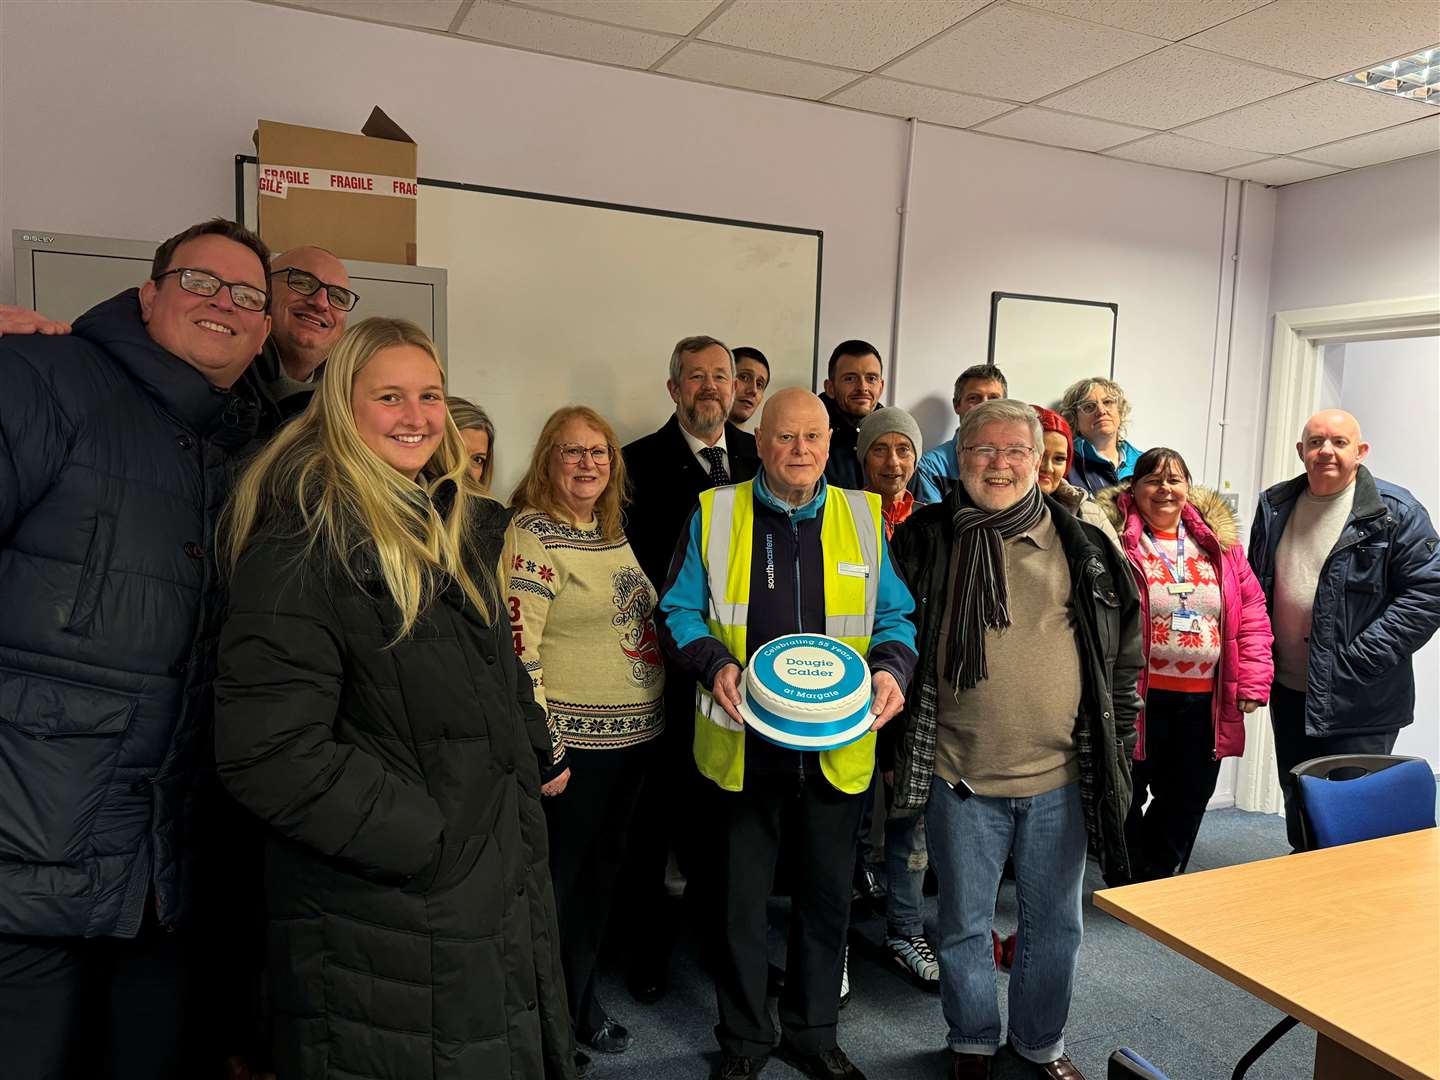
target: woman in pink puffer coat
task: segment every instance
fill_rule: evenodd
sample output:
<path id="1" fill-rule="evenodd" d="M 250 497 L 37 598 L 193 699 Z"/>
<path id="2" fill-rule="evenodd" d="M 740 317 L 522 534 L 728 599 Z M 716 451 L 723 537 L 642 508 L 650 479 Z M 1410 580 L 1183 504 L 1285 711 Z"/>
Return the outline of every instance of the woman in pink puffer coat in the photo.
<path id="1" fill-rule="evenodd" d="M 1141 456 L 1129 483 L 1096 496 L 1114 524 L 1139 586 L 1146 661 L 1138 688 L 1147 705 L 1137 721 L 1139 736 L 1133 762 L 1134 793 L 1126 831 L 1135 881 L 1172 876 L 1188 857 L 1217 779 L 1221 759 L 1243 753 L 1245 738 L 1244 716 L 1267 702 L 1273 673 L 1272 634 L 1263 593 L 1247 562 L 1233 514 L 1216 492 L 1192 487 L 1189 470 L 1179 452 L 1155 447 Z"/>

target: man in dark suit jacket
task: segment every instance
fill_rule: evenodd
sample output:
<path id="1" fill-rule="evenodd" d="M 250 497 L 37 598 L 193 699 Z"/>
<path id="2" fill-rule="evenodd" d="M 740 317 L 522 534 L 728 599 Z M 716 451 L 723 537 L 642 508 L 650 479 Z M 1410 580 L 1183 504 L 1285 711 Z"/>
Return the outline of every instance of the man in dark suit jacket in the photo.
<path id="1" fill-rule="evenodd" d="M 759 464 L 755 438 L 727 421 L 735 392 L 734 363 L 729 348 L 711 336 L 683 338 L 672 351 L 667 388 L 677 408 L 662 428 L 622 448 L 631 488 L 625 531 L 638 561 L 658 592 L 663 588 L 676 548 L 699 493 L 711 487 L 753 479 Z M 714 853 L 703 850 L 702 815 L 690 811 L 706 793 L 692 758 L 694 681 L 666 663 L 666 728 L 640 799 L 631 834 L 629 868 L 625 876 L 630 892 L 630 991 L 641 1001 L 654 1002 L 668 990 L 668 962 L 673 941 L 664 883 L 668 851 L 672 843 L 689 882 L 687 897 L 704 919 L 704 906 L 719 898 L 719 886 L 706 879 L 707 862 L 714 863 Z"/>

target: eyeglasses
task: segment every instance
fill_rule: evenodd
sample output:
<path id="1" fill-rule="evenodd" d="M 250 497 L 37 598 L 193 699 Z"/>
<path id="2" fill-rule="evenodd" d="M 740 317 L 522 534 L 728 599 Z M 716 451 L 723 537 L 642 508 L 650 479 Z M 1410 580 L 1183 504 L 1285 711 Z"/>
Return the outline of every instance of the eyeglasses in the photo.
<path id="1" fill-rule="evenodd" d="M 272 271 L 271 275 L 282 273 L 286 274 L 286 283 L 291 290 L 305 296 L 310 296 L 324 288 L 329 305 L 345 312 L 353 309 L 359 301 L 359 295 L 345 287 L 324 282 L 310 272 L 295 267 Z"/>
<path id="2" fill-rule="evenodd" d="M 1108 413 L 1116 413 L 1120 402 L 1116 397 L 1104 397 L 1100 401 L 1086 400 L 1079 403 L 1077 407 L 1078 412 L 1087 416 L 1094 415 L 1102 405 Z"/>
<path id="3" fill-rule="evenodd" d="M 224 281 L 205 271 L 192 268 L 177 268 L 155 275 L 153 280 L 157 282 L 172 275 L 179 275 L 179 286 L 186 292 L 205 297 L 213 297 L 224 287 L 229 289 L 231 299 L 237 307 L 254 312 L 264 312 L 268 305 L 268 294 L 263 290 L 251 285 Z"/>
<path id="4" fill-rule="evenodd" d="M 611 460 L 613 448 L 607 445 L 588 447 L 571 444 L 557 445 L 557 448 L 563 461 L 567 464 L 572 465 L 579 464 L 584 457 L 588 455 L 589 459 L 596 465 L 605 465 Z"/>
<path id="5" fill-rule="evenodd" d="M 966 453 L 977 460 L 988 461 L 993 461 L 997 458 L 1003 456 L 1006 462 L 1014 467 L 1025 464 L 1035 452 L 1034 447 L 1020 446 L 1011 446 L 1002 448 L 986 445 L 964 446 Z"/>

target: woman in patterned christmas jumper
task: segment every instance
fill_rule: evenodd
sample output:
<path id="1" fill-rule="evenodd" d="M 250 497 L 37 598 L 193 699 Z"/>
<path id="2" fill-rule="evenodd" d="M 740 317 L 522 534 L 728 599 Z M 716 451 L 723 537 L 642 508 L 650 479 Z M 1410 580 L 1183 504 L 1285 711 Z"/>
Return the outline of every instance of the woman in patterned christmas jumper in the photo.
<path id="1" fill-rule="evenodd" d="M 559 914 L 562 959 L 577 1042 L 606 1053 L 621 1053 L 631 1043 L 627 1030 L 608 1015 L 596 996 L 595 966 L 649 749 L 663 726 L 663 664 L 652 616 L 657 598 L 623 531 L 621 513 L 627 481 L 617 436 L 606 419 L 585 406 L 570 406 L 553 413 L 540 434 L 527 471 L 510 499 L 516 508 L 516 553 L 511 564 L 509 605 L 515 648 L 532 679 L 536 701 L 546 709 L 556 763 L 541 778 L 550 837 L 550 863 Z M 581 1053 L 576 1061 L 582 1072 L 589 1060 Z"/>
<path id="2" fill-rule="evenodd" d="M 1134 795 L 1125 831 L 1136 881 L 1171 876 L 1186 862 L 1216 782 L 1221 758 L 1242 754 L 1245 737 L 1244 716 L 1267 702 L 1273 672 L 1272 633 L 1261 588 L 1248 565 L 1232 512 L 1216 492 L 1192 487 L 1189 469 L 1178 452 L 1161 446 L 1140 456 L 1129 484 L 1102 492 L 1099 498 L 1116 527 L 1138 583 L 1144 620 L 1147 663 L 1139 678 L 1146 705 L 1137 722 L 1139 734 L 1133 765 Z"/>

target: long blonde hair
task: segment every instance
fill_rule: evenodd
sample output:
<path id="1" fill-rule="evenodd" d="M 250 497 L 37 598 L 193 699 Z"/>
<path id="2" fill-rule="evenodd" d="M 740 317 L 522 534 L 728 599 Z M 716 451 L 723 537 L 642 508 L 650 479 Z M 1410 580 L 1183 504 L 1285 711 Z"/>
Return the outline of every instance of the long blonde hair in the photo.
<path id="1" fill-rule="evenodd" d="M 527 507 L 539 510 L 555 520 L 568 521 L 569 515 L 555 495 L 552 468 L 554 456 L 551 452 L 557 444 L 559 432 L 571 419 L 577 419 L 601 433 L 611 450 L 609 481 L 596 502 L 594 511 L 599 534 L 610 541 L 624 537 L 622 510 L 629 497 L 627 473 L 615 431 L 600 414 L 588 406 L 570 405 L 556 410 L 546 422 L 536 441 L 529 466 L 511 496 L 510 504 L 516 508 Z"/>
<path id="2" fill-rule="evenodd" d="M 350 573 L 350 556 L 367 545 L 374 548 L 385 585 L 403 620 L 394 641 L 407 637 L 423 609 L 450 578 L 456 581 L 487 621 L 493 617 L 500 593 L 494 570 L 478 557 L 473 530 L 466 527 L 481 491 L 467 476 L 467 454 L 459 430 L 447 412 L 441 442 L 420 476 L 421 487 L 383 461 L 359 436 L 351 398 L 355 378 L 382 349 L 416 346 L 430 355 L 444 380 L 443 366 L 435 345 L 420 327 L 401 319 L 368 318 L 346 330 L 328 357 L 320 384 L 307 409 L 278 433 L 248 466 L 232 495 L 219 529 L 222 563 L 231 573 L 248 546 L 266 527 L 293 527 L 293 533 L 306 541 L 305 556 L 319 553 Z M 454 499 L 443 515 L 430 498 L 447 482 L 454 485 Z"/>

